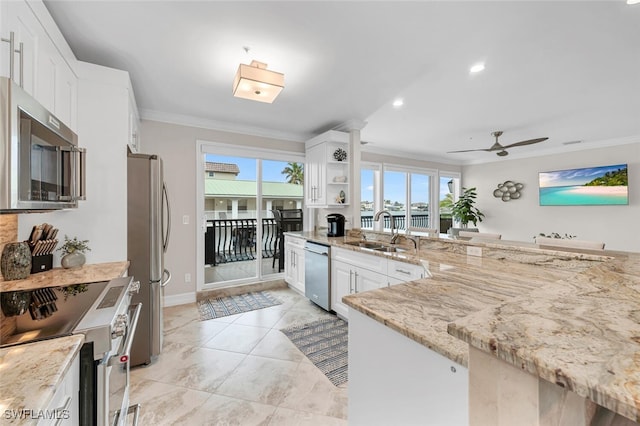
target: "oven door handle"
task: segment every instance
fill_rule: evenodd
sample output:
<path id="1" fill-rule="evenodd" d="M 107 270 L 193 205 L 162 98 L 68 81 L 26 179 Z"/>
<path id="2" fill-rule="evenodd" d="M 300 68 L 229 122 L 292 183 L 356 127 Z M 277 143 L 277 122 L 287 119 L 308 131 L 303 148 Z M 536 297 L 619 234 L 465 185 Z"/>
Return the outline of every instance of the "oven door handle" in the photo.
<path id="1" fill-rule="evenodd" d="M 138 303 L 135 307 L 135 311 L 130 322 L 128 329 L 126 340 L 124 344 L 124 349 L 123 353 L 113 356 L 109 360 L 109 365 L 115 365 L 125 363 L 129 361 L 131 348 L 133 343 L 133 337 L 134 337 L 142 306 L 142 303 Z M 134 306 L 132 305 L 130 309 Z"/>
<path id="2" fill-rule="evenodd" d="M 141 406 L 140 404 L 134 404 L 136 405 L 129 406 L 126 413 L 125 412 L 125 416 L 127 416 L 132 413 L 134 413 L 134 418 L 132 423 L 132 426 L 137 426 L 138 424 L 139 417 Z M 115 420 L 114 418 L 113 426 L 117 425 L 119 422 L 119 418 L 121 414 L 121 410 L 117 410 L 116 413 Z"/>

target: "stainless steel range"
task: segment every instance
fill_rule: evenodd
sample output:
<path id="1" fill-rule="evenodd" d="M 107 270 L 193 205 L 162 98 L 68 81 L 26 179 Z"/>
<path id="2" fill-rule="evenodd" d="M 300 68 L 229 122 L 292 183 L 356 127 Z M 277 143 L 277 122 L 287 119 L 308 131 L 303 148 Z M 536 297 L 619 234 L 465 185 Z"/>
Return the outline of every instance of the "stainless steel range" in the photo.
<path id="1" fill-rule="evenodd" d="M 59 287 L 51 287 L 30 291 L 1 293 L 1 304 L 4 316 L 16 316 L 16 328 L 13 334 L 0 341 L 0 347 L 10 346 L 75 334 L 84 334 L 85 342 L 80 352 L 80 389 L 79 402 L 80 424 L 101 426 L 124 425 L 128 414 L 134 413 L 133 425 L 137 423 L 140 405 L 129 406 L 129 384 L 130 352 L 142 304 L 131 306 L 131 297 L 139 291 L 140 284 L 131 277 L 122 277 L 110 281 Z"/>

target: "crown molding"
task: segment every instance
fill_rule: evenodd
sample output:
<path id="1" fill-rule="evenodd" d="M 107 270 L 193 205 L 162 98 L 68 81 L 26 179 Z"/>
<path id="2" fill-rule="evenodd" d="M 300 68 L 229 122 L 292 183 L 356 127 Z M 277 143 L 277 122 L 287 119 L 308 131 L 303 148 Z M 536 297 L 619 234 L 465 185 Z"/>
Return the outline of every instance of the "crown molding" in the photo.
<path id="1" fill-rule="evenodd" d="M 244 125 L 216 120 L 158 111 L 146 109 L 139 109 L 141 119 L 207 129 L 227 132 L 244 134 L 254 136 L 298 142 L 302 143 L 315 135 L 311 133 L 307 134 L 303 133 L 289 132 L 253 126 Z"/>
<path id="2" fill-rule="evenodd" d="M 452 159 L 440 156 L 436 154 L 428 153 L 421 153 L 405 151 L 392 150 L 376 147 L 368 143 L 362 145 L 361 152 L 366 152 L 400 158 L 408 158 L 423 161 L 451 165 L 460 166 L 464 164 L 462 161 Z"/>

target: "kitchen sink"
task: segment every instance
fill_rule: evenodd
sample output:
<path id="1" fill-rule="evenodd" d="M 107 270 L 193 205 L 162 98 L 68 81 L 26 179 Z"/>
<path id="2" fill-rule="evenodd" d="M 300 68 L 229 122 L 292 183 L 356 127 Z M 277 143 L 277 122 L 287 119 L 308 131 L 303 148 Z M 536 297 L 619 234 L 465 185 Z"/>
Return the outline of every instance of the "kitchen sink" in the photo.
<path id="1" fill-rule="evenodd" d="M 351 242 L 345 242 L 346 245 L 349 245 L 364 248 L 376 250 L 380 249 L 384 249 L 386 246 L 378 242 L 370 241 L 353 241 Z"/>
<path id="2" fill-rule="evenodd" d="M 372 249 L 375 251 L 385 252 L 389 252 L 391 253 L 395 252 L 399 253 L 407 251 L 406 249 L 398 247 L 388 246 L 383 246 L 381 247 Z"/>
<path id="3" fill-rule="evenodd" d="M 391 253 L 396 252 L 398 253 L 407 251 L 406 249 L 398 247 L 385 245 L 378 242 L 372 241 L 353 241 L 351 242 L 346 242 L 345 244 L 365 249 L 369 249 L 375 251 L 383 252 L 387 252 Z"/>

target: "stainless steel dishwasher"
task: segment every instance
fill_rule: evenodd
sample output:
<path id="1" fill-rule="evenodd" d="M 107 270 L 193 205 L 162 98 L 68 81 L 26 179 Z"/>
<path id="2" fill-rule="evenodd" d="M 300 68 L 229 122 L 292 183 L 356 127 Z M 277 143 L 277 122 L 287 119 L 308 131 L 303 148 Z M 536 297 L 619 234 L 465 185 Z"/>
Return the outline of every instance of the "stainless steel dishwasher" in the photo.
<path id="1" fill-rule="evenodd" d="M 323 245 L 306 241 L 305 247 L 305 295 L 313 302 L 324 309 L 330 311 L 330 247 Z"/>

